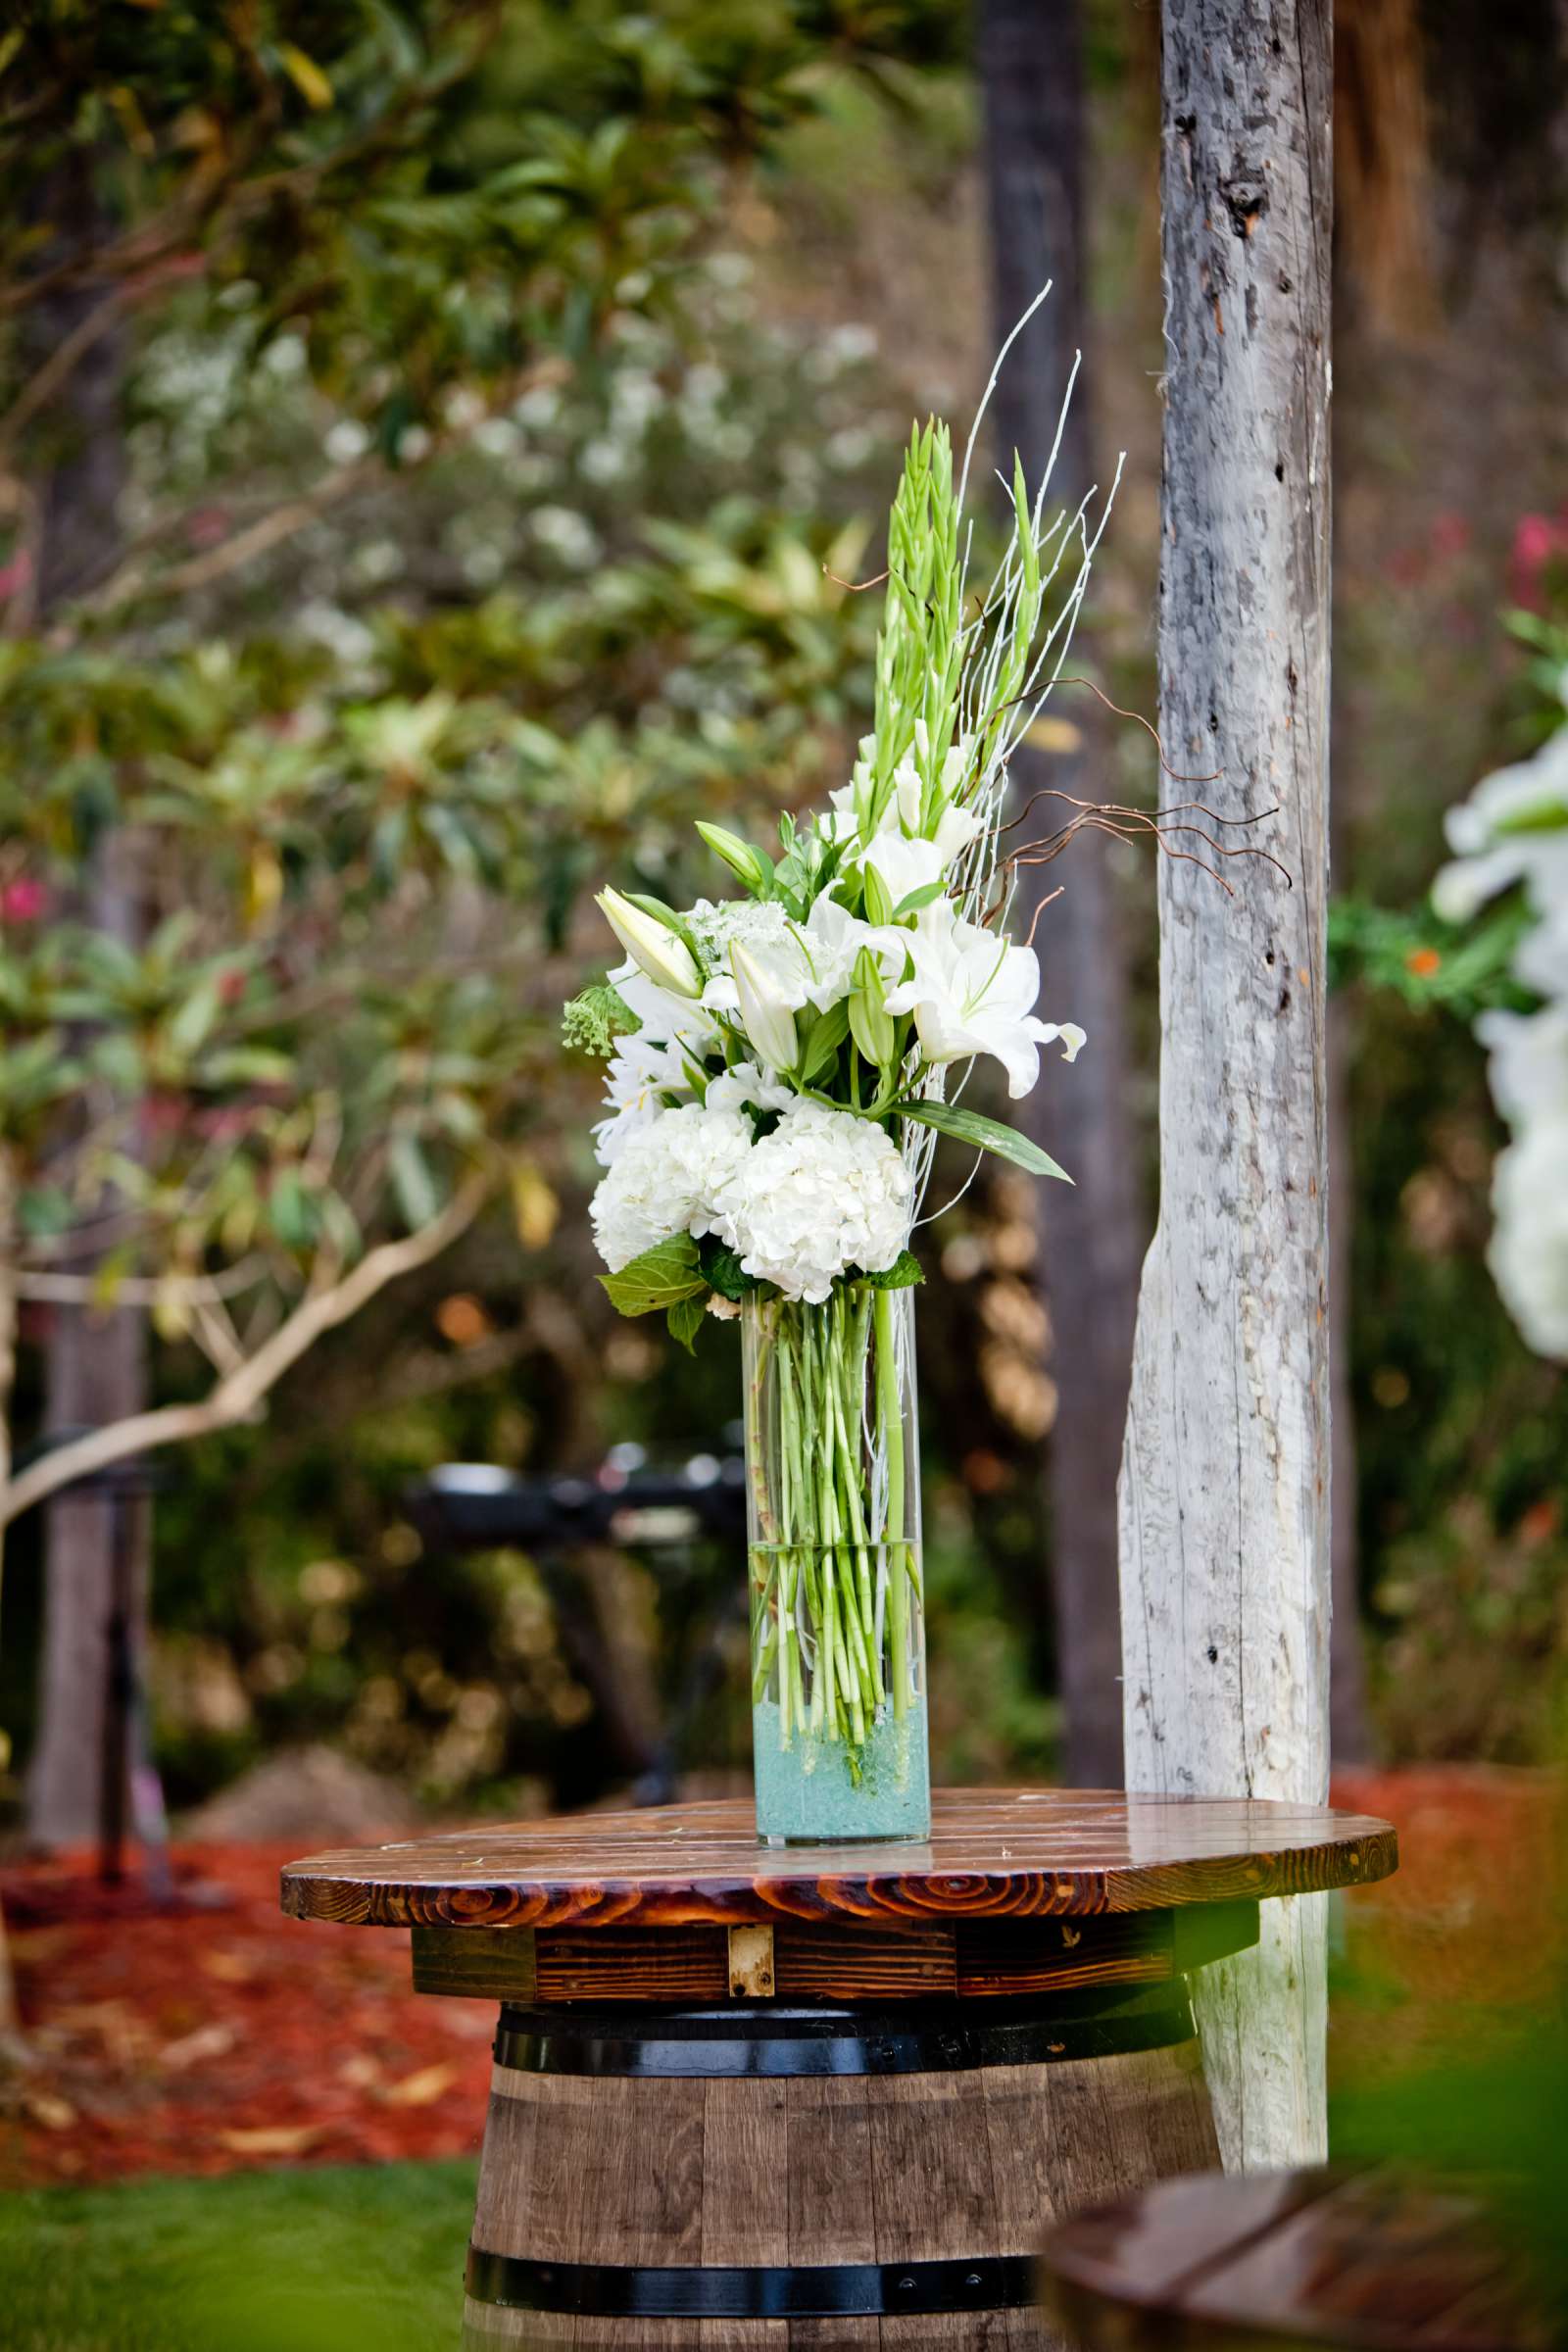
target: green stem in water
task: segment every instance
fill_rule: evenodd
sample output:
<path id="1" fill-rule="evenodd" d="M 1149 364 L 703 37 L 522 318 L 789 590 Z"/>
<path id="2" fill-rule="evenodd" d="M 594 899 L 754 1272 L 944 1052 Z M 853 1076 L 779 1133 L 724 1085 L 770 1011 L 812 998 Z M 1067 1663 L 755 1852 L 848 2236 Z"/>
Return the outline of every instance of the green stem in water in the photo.
<path id="1" fill-rule="evenodd" d="M 885 1452 L 888 1480 L 886 1535 L 889 1570 L 888 1609 L 891 1682 L 895 1719 L 904 1719 L 908 1709 L 908 1590 L 904 1555 L 906 1464 L 900 1381 L 895 1349 L 892 1294 L 878 1289 L 874 1304 L 878 1434 Z"/>

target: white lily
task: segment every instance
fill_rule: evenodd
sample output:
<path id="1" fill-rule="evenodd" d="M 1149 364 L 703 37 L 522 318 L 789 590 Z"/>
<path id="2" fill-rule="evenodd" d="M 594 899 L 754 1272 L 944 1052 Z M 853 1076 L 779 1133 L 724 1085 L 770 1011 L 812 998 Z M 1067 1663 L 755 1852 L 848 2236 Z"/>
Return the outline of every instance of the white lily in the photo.
<path id="1" fill-rule="evenodd" d="M 612 888 L 597 894 L 596 902 L 626 952 L 658 985 L 682 998 L 695 1000 L 703 994 L 703 978 L 695 959 L 679 936 Z"/>
<path id="2" fill-rule="evenodd" d="M 806 924 L 800 924 L 775 904 L 746 908 L 730 932 L 727 944 L 730 956 L 740 945 L 779 1004 L 796 1013 L 809 1006 L 821 1012 L 850 993 L 857 956 L 863 948 L 871 948 L 889 978 L 903 975 L 906 943 L 903 934 L 868 925 L 825 893 L 814 902 Z M 735 1014 L 741 1010 L 732 962 L 718 967 L 706 984 L 702 1001 L 706 1010 Z"/>
<path id="3" fill-rule="evenodd" d="M 914 893 L 942 880 L 947 862 L 937 842 L 923 839 L 911 839 L 895 831 L 878 835 L 865 852 L 863 863 L 877 873 L 886 886 L 890 905 L 894 909 Z"/>
<path id="4" fill-rule="evenodd" d="M 732 948 L 738 944 L 766 975 L 774 992 L 794 1010 L 807 1004 L 813 964 L 803 941 L 802 927 L 779 902 L 724 901 L 713 906 L 702 901 L 693 911 L 693 928 L 702 948 L 715 959 L 704 989 L 703 1002 L 708 1010 L 736 1015 L 740 1007 L 729 957 Z"/>
<path id="5" fill-rule="evenodd" d="M 698 1059 L 717 1041 L 717 1030 L 701 1004 L 660 985 L 635 961 L 630 958 L 608 973 L 608 980 L 640 1023 L 639 1034 L 670 1042 L 679 1040 L 691 1046 Z"/>
<path id="6" fill-rule="evenodd" d="M 812 905 L 803 941 L 811 965 L 808 999 L 816 1010 L 824 1010 L 847 996 L 855 984 L 856 964 L 862 950 L 871 953 L 889 982 L 904 975 L 908 941 L 902 930 L 869 924 L 851 913 L 829 895 L 820 896 Z"/>
<path id="7" fill-rule="evenodd" d="M 685 1097 L 691 1093 L 690 1069 L 679 1046 L 637 1034 L 617 1040 L 606 1073 L 605 1098 L 612 1114 L 594 1125 L 596 1156 L 604 1167 L 612 1166 L 631 1137 L 649 1126 L 667 1105 L 668 1096 Z"/>
<path id="8" fill-rule="evenodd" d="M 786 1109 L 796 1099 L 795 1089 L 766 1075 L 756 1062 L 742 1060 L 709 1082 L 705 1097 L 706 1107 L 717 1110 L 740 1110 L 748 1107 L 759 1112 Z"/>
<path id="9" fill-rule="evenodd" d="M 685 1097 L 693 1092 L 693 1073 L 719 1045 L 719 1036 L 699 1005 L 661 987 L 631 960 L 610 972 L 609 980 L 641 1024 L 635 1032 L 617 1039 L 606 1072 L 605 1098 L 612 1114 L 594 1127 L 596 1157 L 609 1167 L 631 1137 L 656 1119 L 670 1096 Z"/>
<path id="10" fill-rule="evenodd" d="M 1045 1022 L 1033 1013 L 1040 987 L 1039 961 L 1031 949 L 1010 945 L 981 926 L 960 920 L 947 901 L 924 911 L 907 937 L 913 974 L 887 994 L 886 1004 L 891 1013 L 912 1012 L 925 1059 L 937 1066 L 982 1054 L 996 1057 L 1007 1072 L 1009 1098 L 1025 1097 L 1037 1081 L 1040 1046 L 1058 1041 L 1070 1062 L 1086 1040 L 1077 1024 Z"/>
<path id="11" fill-rule="evenodd" d="M 763 1064 L 782 1070 L 792 1069 L 801 1054 L 793 1007 L 771 972 L 738 939 L 730 944 L 730 961 L 740 1022 Z"/>

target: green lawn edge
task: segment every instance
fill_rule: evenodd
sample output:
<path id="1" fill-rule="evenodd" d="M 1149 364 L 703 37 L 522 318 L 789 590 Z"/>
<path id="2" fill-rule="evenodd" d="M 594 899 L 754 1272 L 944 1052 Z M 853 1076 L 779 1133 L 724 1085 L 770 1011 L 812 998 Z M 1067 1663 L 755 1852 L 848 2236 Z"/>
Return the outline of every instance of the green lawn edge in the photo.
<path id="1" fill-rule="evenodd" d="M 476 2167 L 468 2162 L 292 2169 L 205 2179 L 152 2179 L 101 2187 L 30 2190 L 0 2197 L 0 2295 L 5 2352 L 455 2352 L 462 2323 L 463 2266 L 472 2212 Z"/>

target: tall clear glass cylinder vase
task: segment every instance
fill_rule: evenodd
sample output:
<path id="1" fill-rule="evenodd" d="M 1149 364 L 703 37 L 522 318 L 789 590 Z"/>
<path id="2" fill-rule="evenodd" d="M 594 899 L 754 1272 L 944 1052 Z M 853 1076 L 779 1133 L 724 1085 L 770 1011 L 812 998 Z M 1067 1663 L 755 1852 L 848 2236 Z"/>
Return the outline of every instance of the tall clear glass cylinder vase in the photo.
<path id="1" fill-rule="evenodd" d="M 930 1811 L 912 1289 L 886 1290 L 866 1282 L 840 1285 L 822 1305 L 750 1298 L 743 1308 L 756 1809 L 760 1837 L 794 1841 L 923 1838 L 930 1834 Z"/>

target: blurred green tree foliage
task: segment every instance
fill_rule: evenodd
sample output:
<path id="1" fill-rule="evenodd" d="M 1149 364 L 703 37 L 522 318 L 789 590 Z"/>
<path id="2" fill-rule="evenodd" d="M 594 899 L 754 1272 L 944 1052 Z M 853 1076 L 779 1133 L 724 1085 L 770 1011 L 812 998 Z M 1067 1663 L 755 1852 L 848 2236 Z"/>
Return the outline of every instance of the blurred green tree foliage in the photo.
<path id="1" fill-rule="evenodd" d="M 808 536 L 742 501 L 662 524 L 612 566 L 579 509 L 535 499 L 528 525 L 558 582 L 520 594 L 486 514 L 568 395 L 597 403 L 609 429 L 581 459 L 612 494 L 629 413 L 663 398 L 648 348 L 672 365 L 706 226 L 758 143 L 810 104 L 809 75 L 830 57 L 878 74 L 893 56 L 934 54 L 951 35 L 941 6 L 553 6 L 530 0 L 154 8 L 49 0 L 24 9 L 0 43 L 0 160 L 17 200 L 1 232 L 6 636 L 0 651 L 0 1247 L 8 1338 L 18 1297 L 65 1305 L 149 1304 L 163 1339 L 196 1343 L 214 1367 L 209 1391 L 60 1450 L 0 1487 L 0 1522 L 114 1454 L 243 1419 L 318 1334 L 447 1243 L 509 1181 L 526 1238 L 548 1213 L 530 1140 L 544 1056 L 542 952 L 563 945 L 577 881 L 641 843 L 655 860 L 670 809 L 807 772 L 858 643 L 834 617 L 856 534 Z M 94 922 L 78 882 L 109 836 L 135 844 L 137 919 L 126 938 Z M 472 518 L 466 544 L 404 546 L 413 476 L 421 500 Z"/>

